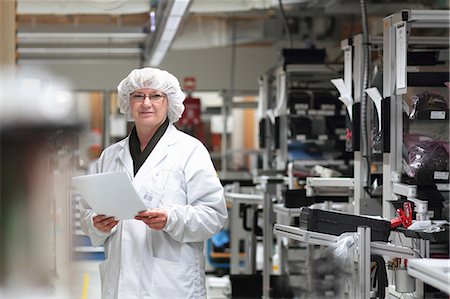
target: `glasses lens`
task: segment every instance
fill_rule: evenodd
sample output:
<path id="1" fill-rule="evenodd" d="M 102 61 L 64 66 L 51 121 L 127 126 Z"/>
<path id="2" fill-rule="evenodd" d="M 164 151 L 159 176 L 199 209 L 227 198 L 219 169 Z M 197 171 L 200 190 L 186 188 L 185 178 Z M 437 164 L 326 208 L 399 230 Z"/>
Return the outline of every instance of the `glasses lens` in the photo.
<path id="1" fill-rule="evenodd" d="M 155 102 L 159 102 L 163 100 L 164 96 L 165 95 L 159 94 L 154 94 L 150 96 L 150 99 Z"/>
<path id="2" fill-rule="evenodd" d="M 147 96 L 152 102 L 161 102 L 166 96 L 163 94 L 159 94 L 159 93 L 147 95 L 146 94 L 134 93 L 135 94 L 131 94 L 131 98 L 136 101 L 144 101 Z"/>
<path id="3" fill-rule="evenodd" d="M 145 95 L 143 94 L 132 94 L 132 96 L 131 96 L 133 100 L 139 101 L 143 101 L 145 99 Z"/>

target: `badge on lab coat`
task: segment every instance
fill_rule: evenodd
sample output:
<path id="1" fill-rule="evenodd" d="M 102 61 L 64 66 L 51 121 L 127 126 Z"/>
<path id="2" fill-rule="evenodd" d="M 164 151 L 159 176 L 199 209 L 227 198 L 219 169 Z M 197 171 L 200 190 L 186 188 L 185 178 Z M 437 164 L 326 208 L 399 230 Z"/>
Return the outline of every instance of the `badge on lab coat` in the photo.
<path id="1" fill-rule="evenodd" d="M 160 201 L 160 199 L 155 197 L 152 193 L 149 192 L 143 188 L 140 193 L 144 195 L 142 197 L 144 202 L 148 209 L 153 209 L 159 207 Z"/>

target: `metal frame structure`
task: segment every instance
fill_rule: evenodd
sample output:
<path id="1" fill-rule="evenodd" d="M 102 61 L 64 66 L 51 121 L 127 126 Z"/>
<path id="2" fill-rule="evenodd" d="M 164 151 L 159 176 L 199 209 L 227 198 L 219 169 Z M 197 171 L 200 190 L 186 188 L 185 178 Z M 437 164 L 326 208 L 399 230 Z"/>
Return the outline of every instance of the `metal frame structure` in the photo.
<path id="1" fill-rule="evenodd" d="M 379 254 L 393 257 L 408 258 L 413 258 L 418 257 L 418 254 L 412 249 L 408 247 L 397 246 L 378 241 L 374 242 L 370 242 L 371 236 L 371 231 L 369 227 L 358 227 L 357 233 L 358 235 L 358 241 L 357 250 L 355 253 L 355 261 L 357 261 L 358 272 L 359 274 L 357 284 L 352 289 L 350 293 L 350 298 L 370 298 L 370 254 Z M 339 240 L 338 236 L 304 230 L 296 227 L 279 224 L 275 224 L 274 229 L 274 234 L 310 244 L 330 246 L 335 244 Z"/>
<path id="2" fill-rule="evenodd" d="M 341 48 L 344 53 L 344 82 L 348 91 L 352 92 L 354 103 L 357 103 L 361 101 L 361 97 L 363 85 L 362 75 L 363 71 L 363 53 L 364 47 L 362 34 L 357 34 L 352 38 L 341 41 Z M 377 201 L 369 196 L 364 190 L 364 178 L 367 171 L 370 166 L 363 162 L 362 151 L 354 151 L 354 201 L 355 205 L 354 214 L 381 215 L 382 211 L 382 206 L 380 201 Z M 382 46 L 382 37 L 374 36 L 369 37 L 371 45 Z M 368 123 L 370 123 L 371 115 L 367 115 L 368 119 Z"/>
<path id="3" fill-rule="evenodd" d="M 247 234 L 247 237 L 244 236 L 245 248 L 250 248 L 249 252 L 246 252 L 243 270 L 240 265 L 241 259 L 239 249 L 239 245 L 242 233 L 239 233 L 243 230 L 240 227 L 239 215 L 240 211 L 239 205 L 243 203 L 257 206 L 263 204 L 264 195 L 225 192 L 226 201 L 232 204 L 231 215 L 230 220 L 231 224 L 230 257 L 230 273 L 231 275 L 243 273 L 248 274 L 256 274 L 256 236 L 253 234 Z"/>
<path id="4" fill-rule="evenodd" d="M 423 259 L 410 259 L 408 265 L 408 274 L 446 293 L 450 295 L 450 260 Z"/>
<path id="5" fill-rule="evenodd" d="M 388 129 L 390 133 L 389 146 L 389 152 L 383 152 L 383 217 L 390 219 L 395 217 L 395 208 L 391 202 L 399 200 L 402 195 L 416 203 L 421 215 L 423 211 L 422 201 L 415 202 L 416 187 L 400 183 L 400 176 L 403 171 L 402 158 L 403 128 L 403 96 L 407 91 L 408 87 L 407 76 L 409 69 L 407 63 L 407 56 L 408 46 L 414 44 L 426 45 L 430 44 L 448 46 L 449 42 L 448 37 L 437 38 L 433 37 L 416 37 L 410 36 L 412 28 L 450 28 L 450 15 L 448 11 L 442 10 L 402 10 L 383 19 L 383 31 L 383 99 L 390 99 L 389 115 L 390 125 Z M 429 256 L 429 241 L 421 240 L 418 245 L 421 256 L 425 258 Z M 417 283 L 416 292 L 420 297 L 424 292 L 424 284 Z"/>
<path id="6" fill-rule="evenodd" d="M 383 216 L 387 218 L 393 218 L 395 215 L 395 210 L 389 202 L 398 200 L 399 196 L 395 191 L 403 188 L 397 184 L 400 173 L 402 173 L 402 157 L 403 127 L 402 116 L 403 112 L 402 95 L 406 93 L 407 89 L 407 73 L 408 69 L 406 59 L 408 44 L 422 44 L 443 45 L 448 46 L 449 41 L 448 37 L 437 38 L 435 37 L 410 37 L 411 28 L 448 28 L 450 25 L 450 15 L 448 11 L 444 10 L 404 10 L 384 18 L 383 47 L 383 66 L 384 70 L 383 79 L 383 98 L 390 98 L 390 143 L 389 152 L 383 154 Z"/>
<path id="7" fill-rule="evenodd" d="M 265 130 L 265 151 L 263 159 L 263 170 L 282 170 L 286 169 L 288 162 L 288 123 L 287 94 L 288 90 L 287 85 L 291 76 L 298 75 L 305 76 L 305 81 L 310 80 L 312 75 L 316 79 L 328 85 L 328 80 L 332 78 L 333 70 L 337 72 L 342 70 L 342 65 L 308 64 L 289 64 L 284 67 L 281 66 L 270 70 L 260 78 L 260 89 L 259 87 L 260 98 L 259 109 L 261 118 L 266 119 Z M 279 149 L 275 149 L 275 140 L 276 136 L 273 135 L 271 124 L 275 127 L 275 117 L 279 117 Z M 324 88 L 323 83 L 313 88 L 305 88 L 305 90 Z M 322 164 L 319 160 L 317 164 Z"/>

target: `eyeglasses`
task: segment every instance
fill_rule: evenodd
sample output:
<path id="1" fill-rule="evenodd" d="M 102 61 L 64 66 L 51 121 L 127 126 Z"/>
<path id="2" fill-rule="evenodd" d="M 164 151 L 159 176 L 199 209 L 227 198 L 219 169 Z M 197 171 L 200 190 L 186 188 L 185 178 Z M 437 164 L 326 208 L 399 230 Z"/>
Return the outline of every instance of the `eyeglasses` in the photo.
<path id="1" fill-rule="evenodd" d="M 145 100 L 145 98 L 149 98 L 149 100 L 153 103 L 158 103 L 162 102 L 165 97 L 166 99 L 166 95 L 165 94 L 157 93 L 146 95 L 148 94 L 140 93 L 132 93 L 130 96 L 132 100 L 139 102 L 141 102 Z"/>

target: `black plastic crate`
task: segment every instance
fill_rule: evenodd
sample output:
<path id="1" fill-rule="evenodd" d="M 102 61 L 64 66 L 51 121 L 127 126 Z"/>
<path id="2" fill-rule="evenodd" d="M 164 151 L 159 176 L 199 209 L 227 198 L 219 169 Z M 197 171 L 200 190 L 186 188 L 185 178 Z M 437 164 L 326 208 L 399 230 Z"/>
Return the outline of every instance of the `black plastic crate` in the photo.
<path id="1" fill-rule="evenodd" d="M 360 226 L 366 226 L 371 228 L 371 241 L 383 241 L 387 243 L 390 232 L 390 222 L 385 220 L 372 218 L 371 217 L 361 216 L 341 212 L 316 209 L 312 209 L 307 207 L 303 207 L 300 214 L 299 221 L 299 227 L 305 230 L 338 236 L 346 232 L 357 232 L 357 228 Z"/>
<path id="2" fill-rule="evenodd" d="M 306 189 L 288 189 L 283 191 L 284 205 L 287 208 L 299 208 L 303 206 L 307 206 L 311 205 L 315 203 L 314 198 L 306 196 Z"/>

